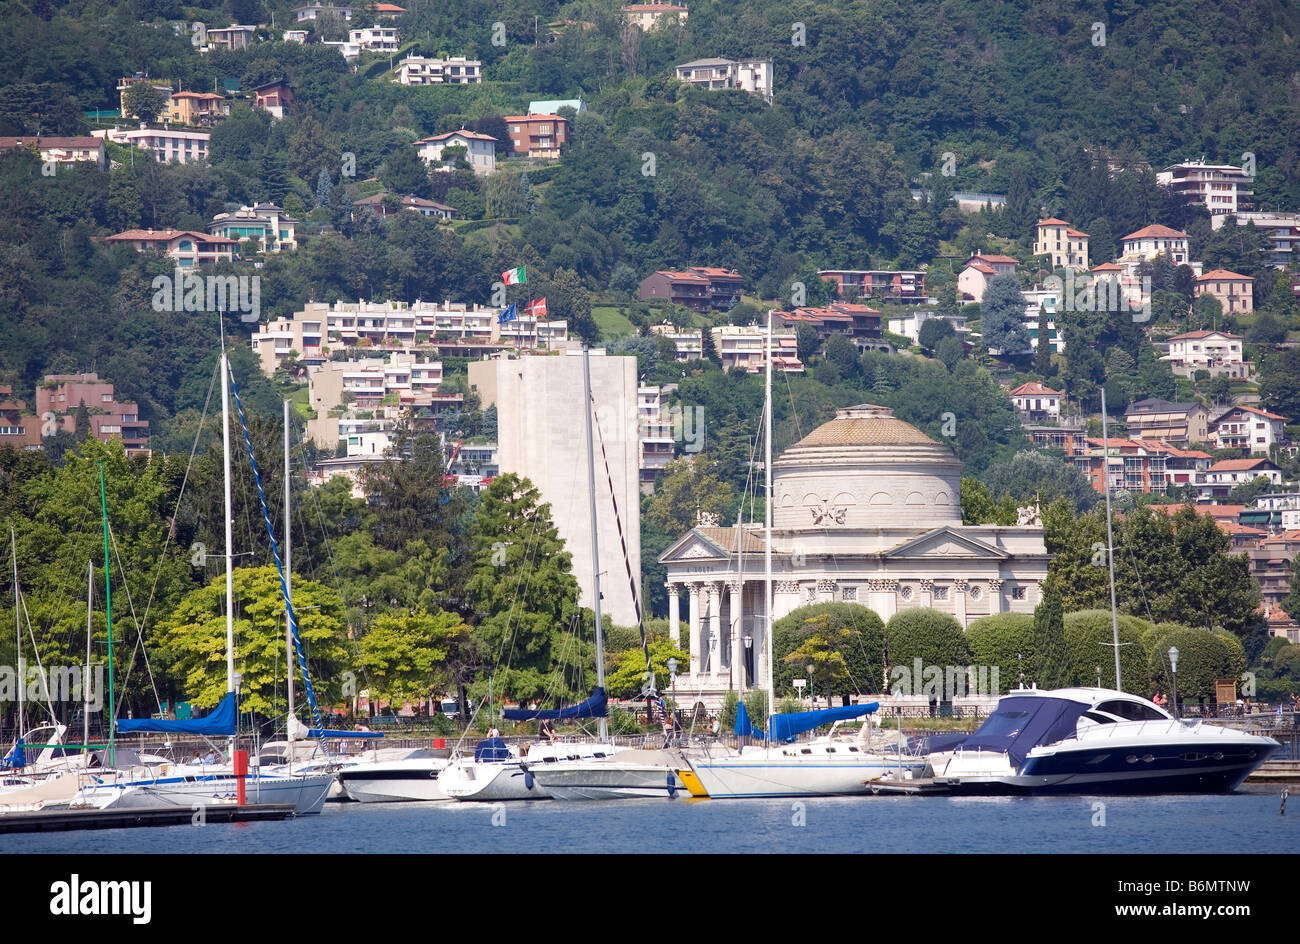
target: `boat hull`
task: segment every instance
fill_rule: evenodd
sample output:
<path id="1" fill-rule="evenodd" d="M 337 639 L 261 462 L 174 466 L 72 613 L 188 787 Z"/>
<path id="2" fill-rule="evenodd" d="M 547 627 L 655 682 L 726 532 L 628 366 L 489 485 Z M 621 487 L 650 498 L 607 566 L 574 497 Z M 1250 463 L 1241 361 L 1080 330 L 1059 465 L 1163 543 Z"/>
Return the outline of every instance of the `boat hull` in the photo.
<path id="1" fill-rule="evenodd" d="M 346 768 L 338 772 L 338 778 L 346 795 L 352 800 L 363 803 L 421 801 L 440 801 L 450 799 L 439 787 L 439 780 L 443 765 L 434 766 L 412 767 Z"/>
<path id="2" fill-rule="evenodd" d="M 189 777 L 161 778 L 150 781 L 110 782 L 82 789 L 77 798 L 86 805 L 102 809 L 177 806 L 196 808 L 208 802 L 231 803 L 237 800 L 237 780 L 232 774 L 214 774 Z M 334 778 L 330 773 L 289 777 L 246 777 L 245 795 L 248 803 L 292 803 L 297 814 L 320 813 Z"/>
<path id="3" fill-rule="evenodd" d="M 672 798 L 689 794 L 689 790 L 674 768 L 652 765 L 610 764 L 604 765 L 587 764 L 570 767 L 549 767 L 535 771 L 536 781 L 554 800 L 608 800 L 642 798 Z"/>
<path id="4" fill-rule="evenodd" d="M 859 795 L 870 794 L 869 782 L 900 769 L 900 762 L 882 759 L 875 761 L 859 757 L 846 757 L 842 760 L 827 756 L 810 759 L 780 755 L 775 756 L 755 755 L 724 758 L 716 761 L 692 760 L 691 767 L 708 796 L 715 799 L 728 798 Z M 902 762 L 901 768 L 918 777 L 926 766 L 924 760 L 914 760 Z"/>
<path id="5" fill-rule="evenodd" d="M 537 799 L 546 799 L 550 796 L 536 781 L 535 777 L 517 762 L 501 763 L 467 763 L 448 766 L 440 779 L 443 793 L 455 800 L 489 802 Z"/>

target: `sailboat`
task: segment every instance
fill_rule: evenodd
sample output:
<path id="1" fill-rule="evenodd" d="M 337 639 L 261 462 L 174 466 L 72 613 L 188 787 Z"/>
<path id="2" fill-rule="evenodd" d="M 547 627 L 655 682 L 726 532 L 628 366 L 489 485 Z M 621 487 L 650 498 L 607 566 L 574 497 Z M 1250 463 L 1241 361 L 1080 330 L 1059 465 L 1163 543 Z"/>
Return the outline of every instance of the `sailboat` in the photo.
<path id="1" fill-rule="evenodd" d="M 503 717 L 512 721 L 599 719 L 599 742 L 594 744 L 564 743 L 542 743 L 531 747 L 526 758 L 512 754 L 503 741 L 485 740 L 477 746 L 474 759 L 454 760 L 439 777 L 439 787 L 444 794 L 458 800 L 491 801 L 544 798 L 551 795 L 546 786 L 555 772 L 567 765 L 611 757 L 621 750 L 608 742 L 608 732 L 600 577 L 600 559 L 597 533 L 591 387 L 589 351 L 584 349 L 584 383 L 592 555 L 596 650 L 597 685 L 593 694 L 579 705 L 553 710 L 527 709 L 507 709 Z"/>
<path id="2" fill-rule="evenodd" d="M 72 804 L 101 808 L 116 807 L 192 806 L 196 802 L 235 802 L 239 783 L 233 764 L 169 764 L 106 770 L 80 789 Z M 224 347 L 224 333 L 221 356 L 225 540 L 226 546 L 226 646 L 227 692 L 214 711 L 202 719 L 180 720 L 145 719 L 119 720 L 110 717 L 110 764 L 117 763 L 113 743 L 114 733 L 158 733 L 228 738 L 232 749 L 236 733 L 237 717 L 234 664 L 233 587 L 229 396 L 233 383 Z M 296 813 L 320 813 L 334 779 L 333 772 L 298 774 L 254 768 L 245 776 L 247 799 L 260 803 L 293 803 Z M 291 630 L 297 631 L 287 584 L 283 585 Z M 256 478 L 256 463 L 245 428 L 245 437 Z M 298 656 L 310 690 L 310 684 L 300 650 Z M 270 534 L 270 520 L 263 500 L 263 513 Z M 274 534 L 270 538 L 279 564 Z M 107 566 L 107 521 L 105 509 L 106 559 Z"/>
<path id="3" fill-rule="evenodd" d="M 773 628 L 772 524 L 773 506 L 772 469 L 772 311 L 768 311 L 765 388 L 765 608 L 765 635 L 769 716 L 766 731 L 755 729 L 737 732 L 763 737 L 763 746 L 744 747 L 737 753 L 718 757 L 709 752 L 701 756 L 685 755 L 688 767 L 680 773 L 693 794 L 721 798 L 869 794 L 868 782 L 903 768 L 918 774 L 924 770 L 925 760 L 877 752 L 863 739 L 845 740 L 828 737 L 802 743 L 793 743 L 796 736 L 825 725 L 856 719 L 878 710 L 878 702 L 797 713 L 775 714 Z"/>

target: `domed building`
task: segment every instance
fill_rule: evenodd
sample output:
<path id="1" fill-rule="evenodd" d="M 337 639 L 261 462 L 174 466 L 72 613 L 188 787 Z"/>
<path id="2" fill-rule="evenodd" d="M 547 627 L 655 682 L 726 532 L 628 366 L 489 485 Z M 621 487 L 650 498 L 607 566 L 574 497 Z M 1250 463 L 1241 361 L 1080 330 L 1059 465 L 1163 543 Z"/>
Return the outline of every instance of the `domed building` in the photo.
<path id="1" fill-rule="evenodd" d="M 890 409 L 870 404 L 847 408 L 780 455 L 773 463 L 773 617 L 779 619 L 802 605 L 840 601 L 864 604 L 885 620 L 907 607 L 929 607 L 952 614 L 964 627 L 980 617 L 1006 611 L 1031 613 L 1039 601 L 1049 562 L 1037 513 L 1022 514 L 1022 526 L 963 525 L 960 504 L 961 464 L 948 447 L 894 416 Z M 691 671 L 677 680 L 678 695 L 717 705 L 727 690 L 749 688 L 766 679 L 764 628 L 764 530 L 761 524 L 723 528 L 704 521 L 669 547 L 659 559 L 666 566 L 671 638 L 681 641 L 681 596 L 687 596 Z"/>

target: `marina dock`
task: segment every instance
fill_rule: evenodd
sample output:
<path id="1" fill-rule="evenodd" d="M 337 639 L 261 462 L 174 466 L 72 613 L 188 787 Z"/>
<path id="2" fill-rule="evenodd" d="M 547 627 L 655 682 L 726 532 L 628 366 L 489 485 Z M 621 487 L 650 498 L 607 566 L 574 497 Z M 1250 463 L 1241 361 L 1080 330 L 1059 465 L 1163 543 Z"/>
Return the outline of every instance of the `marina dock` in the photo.
<path id="1" fill-rule="evenodd" d="M 197 811 L 187 807 L 173 806 L 151 808 L 95 810 L 55 810 L 24 813 L 11 813 L 0 816 L 0 834 L 27 832 L 49 832 L 94 829 L 109 829 L 188 825 L 193 823 Z M 241 806 L 230 804 L 207 804 L 202 809 L 203 821 L 208 824 L 283 820 L 294 815 L 294 804 L 252 804 Z"/>

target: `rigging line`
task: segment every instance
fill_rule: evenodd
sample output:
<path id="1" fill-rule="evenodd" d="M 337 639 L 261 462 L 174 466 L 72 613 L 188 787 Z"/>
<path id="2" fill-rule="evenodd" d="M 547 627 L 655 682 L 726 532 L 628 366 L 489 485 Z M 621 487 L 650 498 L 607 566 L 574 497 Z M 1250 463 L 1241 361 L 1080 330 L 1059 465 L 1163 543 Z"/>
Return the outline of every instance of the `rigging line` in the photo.
<path id="1" fill-rule="evenodd" d="M 120 584 L 126 595 L 129 609 L 137 631 L 136 646 L 132 649 L 131 661 L 123 678 L 122 685 L 124 694 L 133 667 L 136 651 L 141 652 L 144 658 L 147 673 L 150 679 L 159 713 L 162 713 L 162 703 L 146 652 L 143 647 L 143 625 L 136 615 L 128 582 L 124 578 Z M 108 528 L 113 551 L 120 573 L 126 573 L 114 531 L 110 523 Z M 118 701 L 116 705 L 115 716 L 112 720 L 116 721 L 124 702 Z"/>
<path id="2" fill-rule="evenodd" d="M 639 631 L 649 679 L 649 690 L 646 697 L 651 697 L 657 694 L 655 676 L 648 649 L 648 643 L 638 591 L 636 578 L 633 574 L 613 483 L 611 471 L 600 424 L 596 422 L 595 426 L 600 443 L 601 454 L 607 476 L 613 510 L 631 593 L 632 601 Z M 589 404 L 589 408 L 595 409 L 594 395 Z M 600 632 L 603 628 L 598 626 L 595 631 Z"/>
<path id="3" fill-rule="evenodd" d="M 176 520 L 179 514 L 189 476 L 194 463 L 198 445 L 203 431 L 204 423 L 207 417 L 219 370 L 219 362 L 213 373 L 189 458 L 178 494 L 174 505 L 173 514 L 163 547 L 159 555 L 159 561 L 141 623 L 146 623 L 154 600 L 165 557 L 176 527 Z"/>
<path id="4" fill-rule="evenodd" d="M 48 687 L 48 681 L 40 657 L 39 649 L 37 645 L 31 625 L 30 615 L 26 607 L 25 596 L 20 587 L 16 587 L 16 592 L 27 626 L 38 668 L 38 676 L 41 680 L 45 694 L 47 708 L 52 719 L 57 721 Z M 17 684 L 25 684 L 26 680 L 20 678 Z"/>

